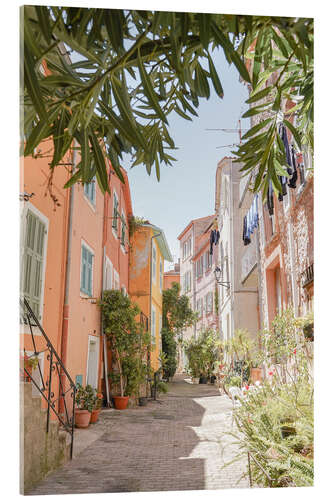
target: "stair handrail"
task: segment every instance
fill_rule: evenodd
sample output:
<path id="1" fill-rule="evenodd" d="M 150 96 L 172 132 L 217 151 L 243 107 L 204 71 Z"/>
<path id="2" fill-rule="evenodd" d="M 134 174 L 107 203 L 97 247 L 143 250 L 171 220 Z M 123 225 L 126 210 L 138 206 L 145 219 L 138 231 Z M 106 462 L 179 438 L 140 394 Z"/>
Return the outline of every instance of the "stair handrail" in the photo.
<path id="1" fill-rule="evenodd" d="M 51 342 L 33 311 L 26 298 L 20 298 L 21 313 L 25 324 L 28 323 L 32 340 L 34 351 L 33 356 L 37 356 L 38 362 L 38 369 L 40 376 L 40 381 L 42 384 L 42 390 L 38 382 L 32 377 L 32 373 L 27 370 L 25 366 L 20 371 L 26 374 L 47 403 L 47 417 L 46 432 L 49 432 L 50 408 L 64 428 L 71 436 L 70 459 L 73 455 L 74 427 L 74 416 L 75 404 L 76 386 Z M 40 367 L 38 355 L 49 350 L 47 358 L 50 362 L 50 366 L 48 378 L 44 383 L 44 376 Z M 46 341 L 46 349 L 37 352 L 33 328 L 36 326 Z M 52 383 L 52 372 L 56 369 L 59 379 L 59 392 L 61 391 L 59 398 L 54 399 L 54 394 L 51 389 Z M 72 415 L 70 418 L 67 407 L 65 396 L 70 390 L 74 391 L 69 395 L 73 398 Z M 66 418 L 65 420 L 55 408 L 55 404 L 58 400 L 59 404 L 61 400 L 63 401 Z M 64 374 L 69 382 L 69 389 L 65 391 L 62 385 L 62 374 Z M 48 395 L 44 394 L 48 386 Z M 34 323 L 31 323 L 31 317 Z"/>

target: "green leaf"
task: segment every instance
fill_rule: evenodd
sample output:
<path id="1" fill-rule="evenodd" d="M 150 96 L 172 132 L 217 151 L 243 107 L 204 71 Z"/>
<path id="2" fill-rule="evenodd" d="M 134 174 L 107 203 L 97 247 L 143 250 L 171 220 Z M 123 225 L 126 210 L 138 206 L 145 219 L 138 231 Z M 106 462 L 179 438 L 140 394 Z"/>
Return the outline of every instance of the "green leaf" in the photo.
<path id="1" fill-rule="evenodd" d="M 270 118 L 267 119 L 254 126 L 243 136 L 242 137 L 243 140 L 245 140 L 254 135 L 260 130 L 265 127 L 268 123 L 270 123 L 272 119 Z"/>
<path id="2" fill-rule="evenodd" d="M 247 102 L 245 103 L 249 103 L 249 104 L 257 101 L 261 99 L 267 95 L 272 91 L 273 87 L 274 86 L 269 86 L 258 92 L 257 92 L 254 94 L 251 93 L 251 97 L 245 101 Z"/>
<path id="3" fill-rule="evenodd" d="M 30 97 L 33 104 L 39 116 L 39 118 L 48 121 L 47 113 L 44 105 L 42 93 L 39 84 L 36 74 L 35 69 L 35 62 L 31 53 L 24 42 L 24 84 Z"/>
<path id="4" fill-rule="evenodd" d="M 267 105 L 266 102 L 265 104 L 250 108 L 249 110 L 242 115 L 242 118 L 245 118 L 256 115 L 257 114 L 262 112 Z"/>
<path id="5" fill-rule="evenodd" d="M 52 40 L 52 31 L 50 23 L 50 19 L 49 12 L 47 7 L 39 6 L 35 6 L 35 11 L 36 11 L 40 27 L 47 44 L 50 44 Z"/>
<path id="6" fill-rule="evenodd" d="M 106 168 L 105 159 L 102 150 L 103 145 L 100 144 L 94 132 L 90 132 L 89 137 L 92 147 L 96 168 L 96 176 L 100 186 L 103 192 L 107 191 L 110 194 L 110 190 L 108 182 L 108 178 Z M 123 180 L 121 181 L 124 182 L 123 178 L 119 180 Z"/>
<path id="7" fill-rule="evenodd" d="M 298 131 L 288 120 L 284 119 L 283 122 L 286 127 L 290 130 L 295 139 L 300 150 L 302 150 L 302 142 L 301 137 Z"/>
<path id="8" fill-rule="evenodd" d="M 187 120 L 192 121 L 192 118 L 187 115 L 176 105 L 175 105 L 174 109 L 178 115 Z"/>
<path id="9" fill-rule="evenodd" d="M 210 32 L 211 14 L 197 14 L 198 19 L 199 23 L 199 32 L 200 40 L 203 46 L 204 46 L 207 50 L 210 39 Z"/>
<path id="10" fill-rule="evenodd" d="M 242 78 L 247 82 L 251 83 L 251 79 L 246 67 L 244 63 L 241 59 L 239 55 L 235 50 L 230 41 L 218 27 L 215 22 L 211 22 L 211 28 L 213 32 L 215 40 L 222 46 L 226 56 L 230 57 L 233 62 L 238 70 Z"/>
<path id="11" fill-rule="evenodd" d="M 29 136 L 28 136 L 24 151 L 24 156 L 28 156 L 32 154 L 34 150 L 40 143 L 43 139 L 49 136 L 51 132 L 51 128 L 47 121 L 40 120 L 37 124 L 32 130 Z"/>
<path id="12" fill-rule="evenodd" d="M 65 183 L 64 188 L 68 188 L 75 184 L 76 183 L 80 180 L 81 180 L 81 171 L 80 169 Z M 77 168 L 79 168 L 80 164 L 79 165 L 78 163 Z"/>
<path id="13" fill-rule="evenodd" d="M 139 70 L 143 85 L 144 92 L 153 108 L 162 121 L 167 124 L 168 123 L 167 119 L 160 106 L 158 102 L 157 96 L 154 90 L 149 76 L 146 72 L 141 57 L 140 52 L 140 48 L 138 51 L 138 64 Z"/>
<path id="14" fill-rule="evenodd" d="M 65 127 L 68 122 L 67 110 L 63 108 L 60 112 L 59 116 L 54 126 L 53 140 L 54 144 L 54 151 L 53 158 L 51 164 L 51 168 L 55 167 L 58 164 L 62 157 L 62 152 L 64 144 L 64 133 Z"/>
<path id="15" fill-rule="evenodd" d="M 224 94 L 224 92 L 219 78 L 212 60 L 211 57 L 207 51 L 207 55 L 209 64 L 210 75 L 213 83 L 213 85 L 217 94 L 220 98 L 223 98 Z"/>

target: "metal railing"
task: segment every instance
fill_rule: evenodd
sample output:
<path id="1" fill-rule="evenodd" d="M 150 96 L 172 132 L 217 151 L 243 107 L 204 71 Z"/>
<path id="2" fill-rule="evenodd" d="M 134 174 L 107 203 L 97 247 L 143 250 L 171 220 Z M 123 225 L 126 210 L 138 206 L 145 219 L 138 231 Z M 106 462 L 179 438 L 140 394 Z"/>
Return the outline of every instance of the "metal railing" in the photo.
<path id="1" fill-rule="evenodd" d="M 312 282 L 313 282 L 314 278 L 314 266 L 312 262 L 301 274 L 301 279 L 303 288 Z"/>
<path id="2" fill-rule="evenodd" d="M 63 429 L 70 434 L 71 438 L 70 453 L 70 458 L 72 458 L 73 452 L 74 426 L 74 417 L 76 386 L 67 371 L 60 358 L 39 322 L 37 318 L 26 299 L 20 299 L 20 314 L 21 322 L 28 326 L 31 337 L 33 349 L 33 354 L 27 356 L 25 348 L 24 366 L 20 369 L 23 376 L 29 379 L 47 404 L 47 413 L 46 432 L 49 433 L 50 419 L 50 414 L 51 410 L 55 414 Z M 32 358 L 37 361 L 34 371 L 28 369 L 25 362 Z M 45 353 L 43 366 L 41 368 L 41 360 L 39 356 Z M 36 335 L 36 327 L 39 333 Z M 45 366 L 45 361 L 49 364 Z M 39 347 L 42 342 L 43 346 Z"/>
<path id="3" fill-rule="evenodd" d="M 273 480 L 267 472 L 263 467 L 249 451 L 248 452 L 247 454 L 248 458 L 248 468 L 250 487 L 252 488 L 253 485 L 251 467 L 251 460 L 253 460 L 267 478 L 268 480 L 269 486 L 271 489 Z"/>

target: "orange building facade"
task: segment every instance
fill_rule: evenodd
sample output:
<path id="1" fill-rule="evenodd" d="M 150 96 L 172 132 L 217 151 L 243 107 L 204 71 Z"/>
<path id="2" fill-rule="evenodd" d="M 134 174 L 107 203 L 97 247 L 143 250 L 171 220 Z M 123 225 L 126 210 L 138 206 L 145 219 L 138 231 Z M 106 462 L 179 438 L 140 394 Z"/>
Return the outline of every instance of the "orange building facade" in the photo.
<path id="1" fill-rule="evenodd" d="M 160 367 L 159 357 L 162 346 L 161 332 L 162 324 L 162 299 L 164 267 L 164 260 L 172 262 L 172 258 L 163 230 L 149 223 L 145 223 L 135 228 L 131 238 L 130 265 L 130 283 L 129 293 L 131 298 L 139 307 L 142 312 L 148 319 L 148 326 L 151 336 L 150 366 L 154 372 Z"/>

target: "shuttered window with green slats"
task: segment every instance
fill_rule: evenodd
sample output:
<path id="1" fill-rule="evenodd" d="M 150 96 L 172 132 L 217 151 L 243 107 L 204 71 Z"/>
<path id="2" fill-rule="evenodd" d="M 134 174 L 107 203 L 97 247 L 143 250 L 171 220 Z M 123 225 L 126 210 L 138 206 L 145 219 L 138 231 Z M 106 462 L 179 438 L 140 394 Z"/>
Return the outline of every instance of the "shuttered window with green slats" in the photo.
<path id="1" fill-rule="evenodd" d="M 26 221 L 26 229 L 22 275 L 22 292 L 38 319 L 41 318 L 41 297 L 43 274 L 44 244 L 44 239 L 47 231 L 45 223 L 36 215 L 31 210 L 27 210 Z"/>
<path id="2" fill-rule="evenodd" d="M 90 183 L 86 183 L 84 186 L 84 193 L 85 195 L 94 206 L 95 206 L 96 202 L 96 178 L 94 177 L 92 181 Z"/>
<path id="3" fill-rule="evenodd" d="M 94 254 L 82 243 L 81 252 L 81 277 L 80 290 L 85 294 L 91 297 L 92 295 L 92 290 L 93 268 L 93 260 Z"/>

